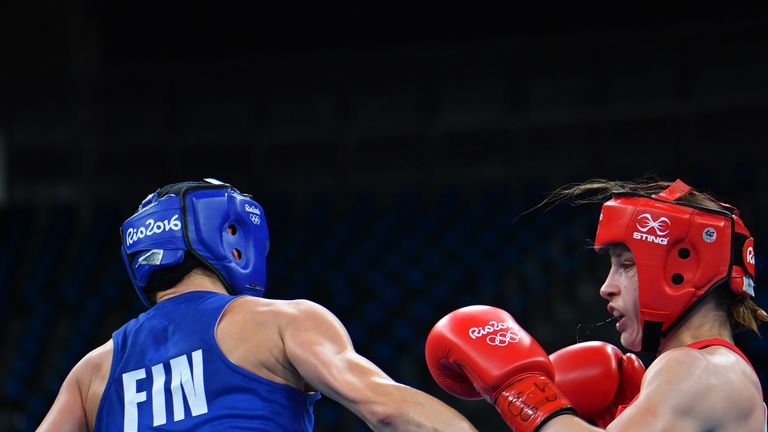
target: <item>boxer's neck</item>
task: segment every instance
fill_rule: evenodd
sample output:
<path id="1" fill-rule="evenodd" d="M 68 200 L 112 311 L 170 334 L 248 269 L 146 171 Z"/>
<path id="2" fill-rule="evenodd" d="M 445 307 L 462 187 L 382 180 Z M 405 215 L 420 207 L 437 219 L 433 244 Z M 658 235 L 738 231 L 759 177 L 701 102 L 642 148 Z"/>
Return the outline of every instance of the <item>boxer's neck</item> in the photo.
<path id="1" fill-rule="evenodd" d="M 706 302 L 690 313 L 688 317 L 674 330 L 665 338 L 661 342 L 659 354 L 672 349 L 686 346 L 691 343 L 706 339 L 719 338 L 733 343 L 731 328 L 726 313 L 710 302 Z"/>
<path id="2" fill-rule="evenodd" d="M 227 290 L 215 276 L 206 273 L 193 270 L 188 274 L 177 284 L 171 288 L 157 294 L 157 303 L 175 296 L 189 292 L 196 291 L 203 291 L 218 292 L 223 294 L 227 294 Z"/>

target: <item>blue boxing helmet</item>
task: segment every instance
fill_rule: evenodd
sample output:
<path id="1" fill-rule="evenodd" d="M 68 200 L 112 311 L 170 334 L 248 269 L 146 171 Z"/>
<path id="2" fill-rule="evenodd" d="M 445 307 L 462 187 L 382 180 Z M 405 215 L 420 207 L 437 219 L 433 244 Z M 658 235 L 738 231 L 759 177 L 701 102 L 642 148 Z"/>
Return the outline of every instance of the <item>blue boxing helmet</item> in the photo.
<path id="1" fill-rule="evenodd" d="M 259 297 L 263 296 L 266 278 L 266 258 L 269 247 L 269 233 L 263 209 L 250 195 L 243 194 L 230 185 L 208 177 L 200 182 L 185 182 L 167 186 L 149 195 L 141 204 L 135 214 L 126 220 L 121 227 L 122 256 L 132 282 L 143 303 L 149 307 L 151 303 L 144 290 L 154 272 L 180 264 L 189 252 L 215 274 L 232 295 L 246 294 Z"/>

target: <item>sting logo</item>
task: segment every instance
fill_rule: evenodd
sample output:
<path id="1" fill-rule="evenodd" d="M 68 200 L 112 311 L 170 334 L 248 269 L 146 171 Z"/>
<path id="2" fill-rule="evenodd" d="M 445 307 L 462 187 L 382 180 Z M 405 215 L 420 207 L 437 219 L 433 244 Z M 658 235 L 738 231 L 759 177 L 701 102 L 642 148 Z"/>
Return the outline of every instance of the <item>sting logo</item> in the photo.
<path id="1" fill-rule="evenodd" d="M 651 228 L 653 228 L 658 236 L 666 235 L 671 227 L 671 223 L 668 218 L 664 217 L 659 218 L 658 220 L 654 221 L 650 214 L 646 213 L 638 216 L 637 228 L 643 232 L 647 232 Z"/>
<path id="2" fill-rule="evenodd" d="M 634 232 L 632 237 L 635 239 L 665 245 L 668 243 L 668 237 L 662 237 L 667 234 L 668 234 L 671 228 L 671 221 L 665 217 L 661 217 L 655 221 L 649 213 L 644 213 L 637 218 L 636 227 L 642 232 Z M 652 227 L 656 235 L 650 234 L 648 232 Z"/>

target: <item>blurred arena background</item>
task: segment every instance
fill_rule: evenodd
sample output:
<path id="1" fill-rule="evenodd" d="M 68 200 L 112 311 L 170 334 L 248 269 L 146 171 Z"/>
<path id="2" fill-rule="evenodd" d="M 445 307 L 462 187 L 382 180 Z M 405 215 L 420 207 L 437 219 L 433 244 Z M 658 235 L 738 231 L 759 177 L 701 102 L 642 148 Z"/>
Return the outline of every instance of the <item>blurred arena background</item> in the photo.
<path id="1" fill-rule="evenodd" d="M 1 18 L 3 46 L 0 80 L 0 431 L 31 431 L 40 422 L 68 371 L 85 353 L 107 340 L 117 327 L 143 310 L 120 262 L 118 227 L 146 195 L 162 184 L 214 176 L 254 195 L 264 206 L 271 232 L 267 295 L 274 298 L 308 298 L 329 307 L 345 323 L 358 350 L 399 381 L 435 395 L 464 413 L 482 431 L 505 429 L 490 404 L 453 399 L 433 383 L 423 359 L 423 343 L 432 324 L 456 307 L 483 302 L 505 308 L 550 352 L 576 342 L 576 326 L 606 319 L 605 302 L 597 295 L 608 265 L 588 248 L 600 208 L 559 206 L 522 215 L 558 185 L 595 177 L 626 179 L 652 173 L 669 180 L 679 178 L 738 207 L 757 239 L 758 256 L 768 249 L 768 177 L 764 147 L 768 139 L 768 14 L 724 12 L 582 20 L 564 14 L 483 27 L 443 24 L 438 32 L 413 21 L 408 25 L 343 25 L 336 21 L 277 23 L 267 14 L 245 17 L 233 10 L 134 10 L 114 4 L 82 1 L 5 5 Z M 365 425 L 326 397 L 316 404 L 317 431 L 366 431 Z M 768 390 L 768 343 L 755 335 L 739 334 L 736 341 L 752 360 Z M 767 268 L 758 257 L 757 303 L 768 309 Z M 596 328 L 585 337 L 618 343 L 612 328 Z"/>

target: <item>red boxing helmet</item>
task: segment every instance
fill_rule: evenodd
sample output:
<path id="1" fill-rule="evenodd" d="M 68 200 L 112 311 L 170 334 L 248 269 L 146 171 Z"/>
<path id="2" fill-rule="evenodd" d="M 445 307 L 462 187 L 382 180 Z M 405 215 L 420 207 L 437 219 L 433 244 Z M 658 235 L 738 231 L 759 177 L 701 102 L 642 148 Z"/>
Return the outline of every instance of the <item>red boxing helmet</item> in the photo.
<path id="1" fill-rule="evenodd" d="M 595 249 L 599 250 L 615 244 L 625 244 L 634 255 L 638 276 L 639 317 L 643 330 L 642 351 L 657 353 L 660 340 L 681 322 L 685 315 L 697 305 L 713 287 L 721 283 L 728 283 L 735 295 L 754 296 L 755 261 L 754 252 L 754 241 L 734 207 L 723 204 L 725 210 L 712 209 L 693 204 L 674 202 L 692 188 L 677 179 L 665 191 L 653 196 L 632 192 L 617 192 L 603 205 L 595 241 Z"/>

